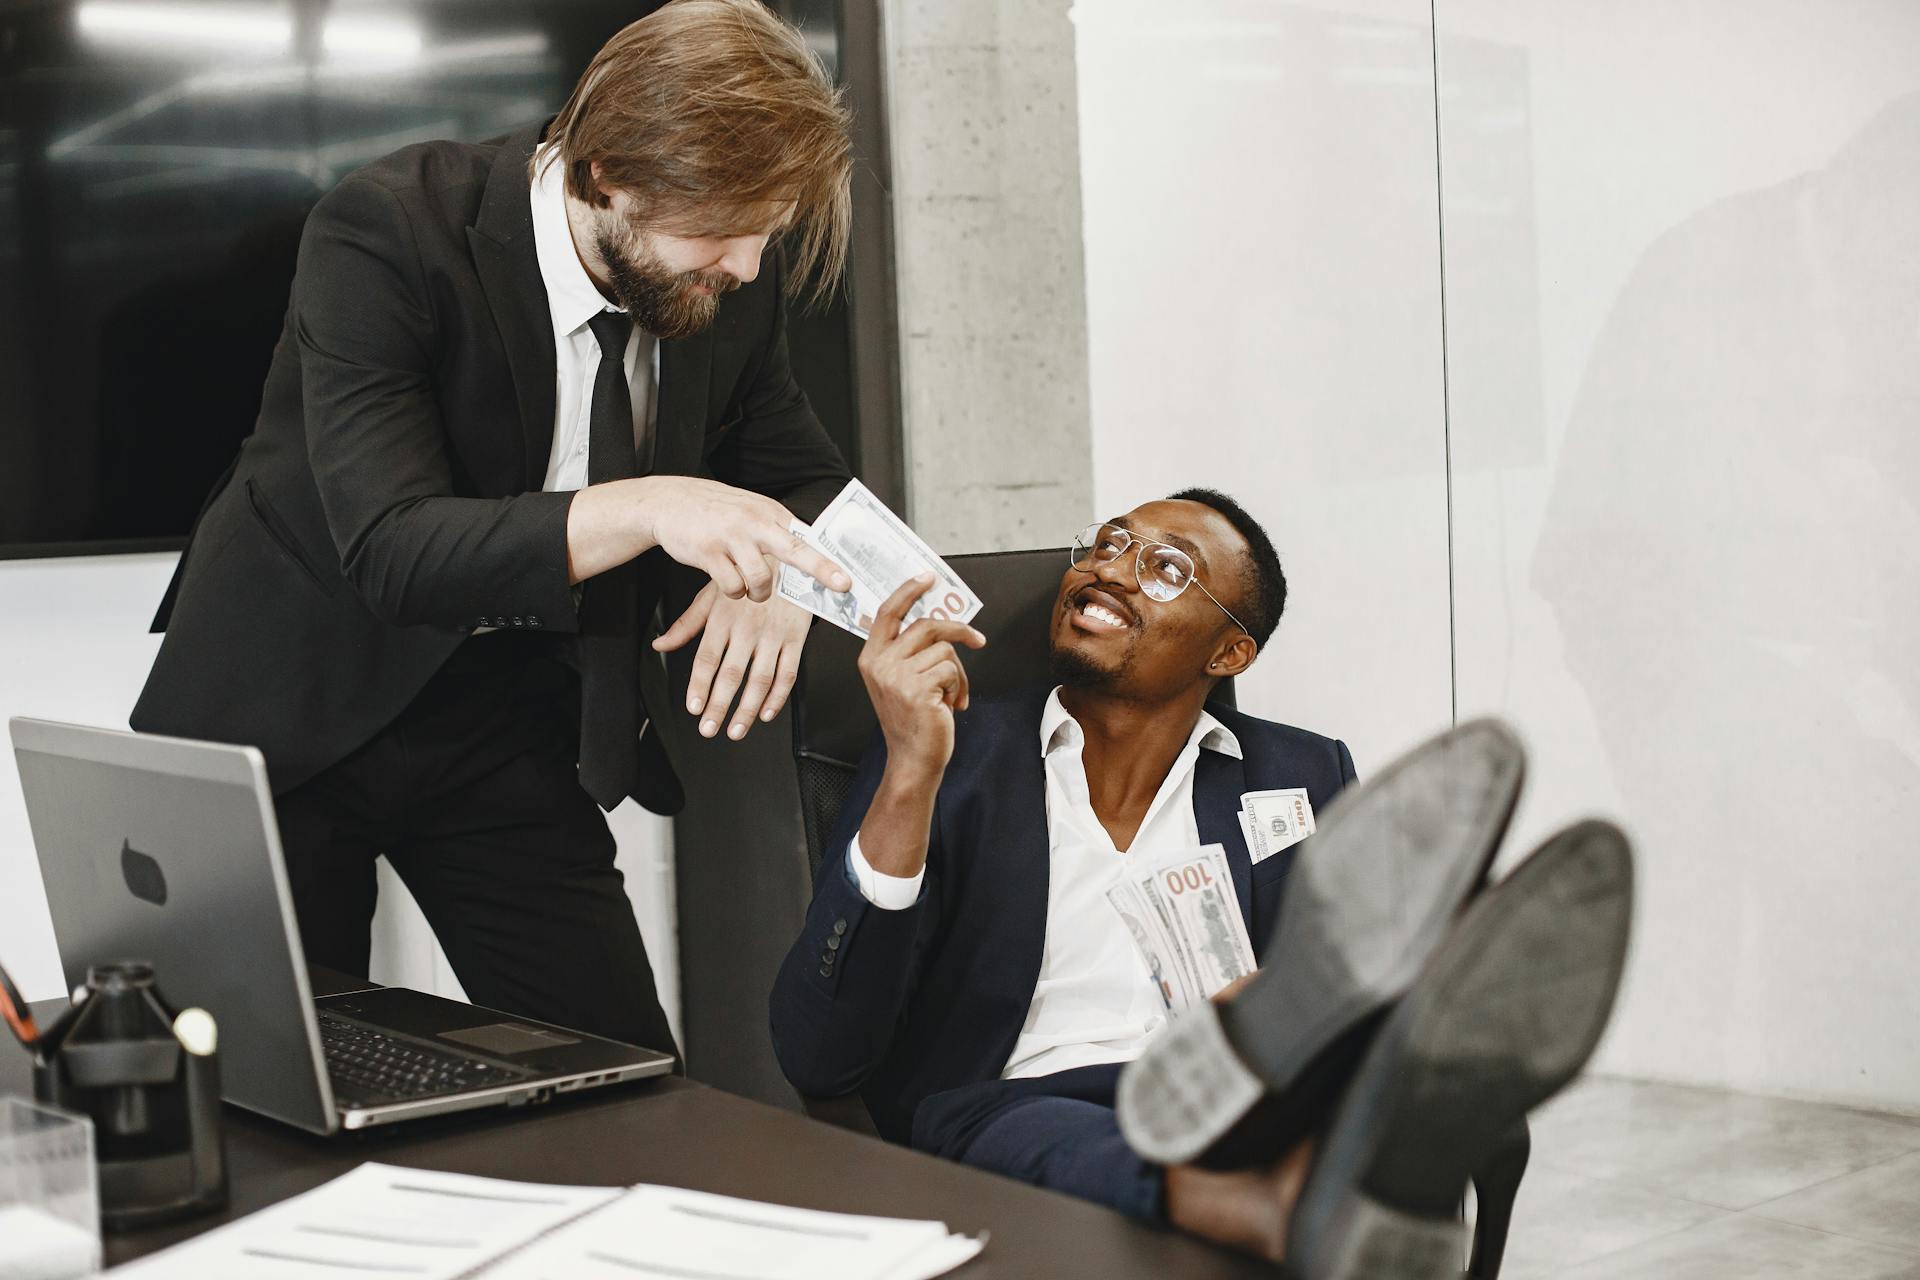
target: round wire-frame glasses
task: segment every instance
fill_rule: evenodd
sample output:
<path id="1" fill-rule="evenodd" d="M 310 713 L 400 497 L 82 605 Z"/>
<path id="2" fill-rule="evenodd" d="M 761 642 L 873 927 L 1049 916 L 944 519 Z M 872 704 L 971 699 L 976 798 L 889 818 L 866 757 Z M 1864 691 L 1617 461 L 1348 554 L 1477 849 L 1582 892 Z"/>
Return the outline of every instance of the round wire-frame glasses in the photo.
<path id="1" fill-rule="evenodd" d="M 1142 594 L 1159 602 L 1168 602 L 1178 597 L 1189 585 L 1196 586 L 1240 629 L 1251 638 L 1251 631 L 1199 581 L 1192 557 L 1181 548 L 1144 539 L 1121 527 L 1110 523 L 1096 522 L 1075 535 L 1070 552 L 1070 562 L 1075 570 L 1086 571 L 1096 564 L 1111 562 L 1123 555 L 1130 546 L 1139 547 L 1135 557 L 1136 580 Z"/>

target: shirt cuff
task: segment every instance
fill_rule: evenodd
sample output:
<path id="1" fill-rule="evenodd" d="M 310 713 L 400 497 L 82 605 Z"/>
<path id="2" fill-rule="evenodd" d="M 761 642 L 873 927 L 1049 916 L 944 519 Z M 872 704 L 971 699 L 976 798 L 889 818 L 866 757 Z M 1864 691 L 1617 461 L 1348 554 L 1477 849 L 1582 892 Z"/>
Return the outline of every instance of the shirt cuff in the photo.
<path id="1" fill-rule="evenodd" d="M 924 867 L 912 877 L 899 877 L 878 872 L 863 858 L 857 833 L 850 843 L 847 852 L 847 871 L 857 889 L 868 902 L 882 910 L 904 910 L 917 904 L 925 872 Z"/>

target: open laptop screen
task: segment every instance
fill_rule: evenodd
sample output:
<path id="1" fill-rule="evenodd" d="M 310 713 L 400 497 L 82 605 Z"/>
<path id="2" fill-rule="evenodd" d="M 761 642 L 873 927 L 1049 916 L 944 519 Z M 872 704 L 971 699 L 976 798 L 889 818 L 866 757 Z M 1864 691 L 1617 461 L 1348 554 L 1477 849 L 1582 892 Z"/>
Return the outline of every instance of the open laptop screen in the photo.
<path id="1" fill-rule="evenodd" d="M 26 806 L 68 988 L 82 984 L 90 964 L 134 958 L 152 963 L 160 992 L 173 1008 L 204 1006 L 220 1024 L 223 1092 L 240 1105 L 306 1128 L 328 1130 L 336 1123 L 323 1069 L 308 983 L 262 759 L 254 748 L 195 742 L 17 718 L 10 722 Z"/>

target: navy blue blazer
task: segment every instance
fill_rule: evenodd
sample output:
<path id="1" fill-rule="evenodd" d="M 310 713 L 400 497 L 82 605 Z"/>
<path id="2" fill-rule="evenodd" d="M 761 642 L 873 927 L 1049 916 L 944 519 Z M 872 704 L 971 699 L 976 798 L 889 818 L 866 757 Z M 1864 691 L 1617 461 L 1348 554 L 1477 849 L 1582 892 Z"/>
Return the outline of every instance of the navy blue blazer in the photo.
<path id="1" fill-rule="evenodd" d="M 869 904 L 847 875 L 845 849 L 857 833 L 883 774 L 886 750 L 878 737 L 859 767 L 820 869 L 803 931 L 781 965 L 770 999 L 773 1045 L 787 1079 L 806 1097 L 830 1097 L 860 1091 L 882 1136 L 907 1143 L 916 1109 L 931 1094 L 1000 1076 L 1026 1018 L 1040 969 L 1046 924 L 1050 851 L 1039 729 L 1048 689 L 1042 688 L 1007 697 L 975 700 L 956 720 L 956 748 L 935 801 L 922 896 L 912 908 L 890 911 Z M 1195 767 L 1193 804 L 1201 842 L 1223 844 L 1250 936 L 1261 949 L 1277 918 L 1285 879 L 1300 845 L 1252 866 L 1237 816 L 1243 791 L 1305 786 L 1317 812 L 1356 775 L 1345 743 L 1212 705 L 1207 709 L 1237 736 L 1243 760 L 1202 748 Z"/>

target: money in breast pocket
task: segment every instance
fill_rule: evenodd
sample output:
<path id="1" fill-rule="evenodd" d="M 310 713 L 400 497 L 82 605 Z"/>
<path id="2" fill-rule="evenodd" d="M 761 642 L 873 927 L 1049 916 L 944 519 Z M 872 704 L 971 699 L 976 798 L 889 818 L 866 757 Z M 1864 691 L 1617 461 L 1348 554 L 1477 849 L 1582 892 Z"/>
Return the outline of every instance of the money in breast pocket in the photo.
<path id="1" fill-rule="evenodd" d="M 1311 803 L 1305 788 L 1288 788 L 1244 793 L 1240 815 L 1243 831 L 1247 838 L 1250 860 L 1257 864 L 1313 834 L 1316 825 Z"/>

